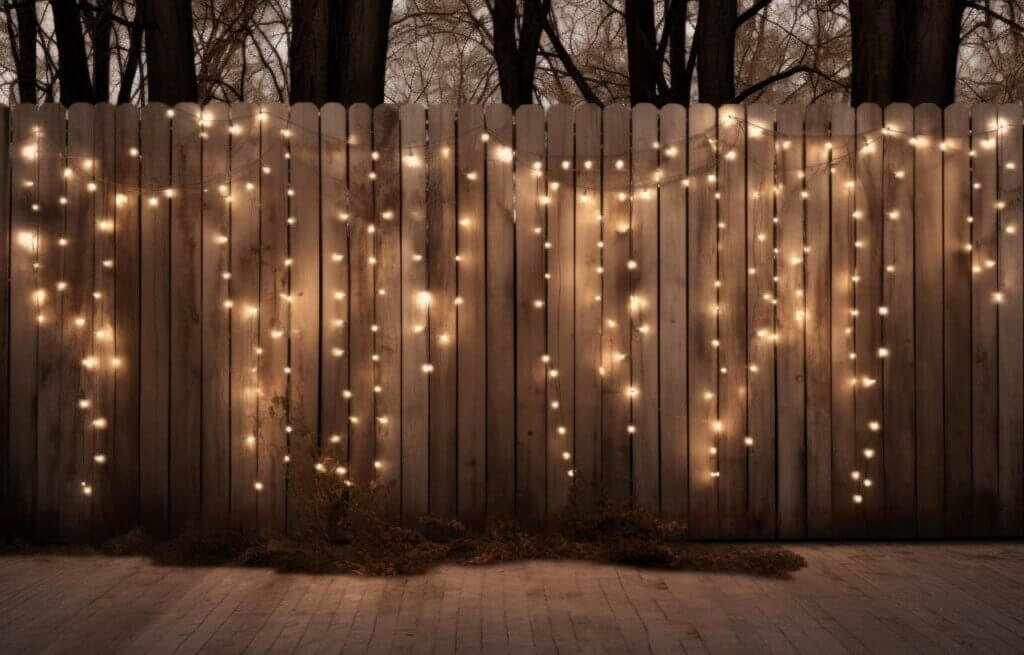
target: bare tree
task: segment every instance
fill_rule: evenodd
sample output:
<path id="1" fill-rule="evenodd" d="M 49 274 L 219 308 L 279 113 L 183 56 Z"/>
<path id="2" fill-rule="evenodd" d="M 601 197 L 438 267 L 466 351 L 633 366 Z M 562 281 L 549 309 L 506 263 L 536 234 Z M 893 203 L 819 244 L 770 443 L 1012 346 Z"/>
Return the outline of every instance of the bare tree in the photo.
<path id="1" fill-rule="evenodd" d="M 81 14 L 76 0 L 51 0 L 58 53 L 58 73 L 60 85 L 60 97 L 63 104 L 70 105 L 76 102 L 95 102 L 95 97 L 90 79 Z"/>
<path id="2" fill-rule="evenodd" d="M 329 100 L 328 82 L 329 76 L 329 45 L 331 4 L 326 0 L 292 0 L 291 9 L 292 34 L 300 37 L 291 39 L 289 47 L 290 95 L 291 102 L 302 102 L 307 101 L 321 105 Z"/>
<path id="3" fill-rule="evenodd" d="M 538 52 L 547 14 L 550 9 L 550 0 L 523 0 L 522 17 L 518 16 L 518 0 L 494 0 L 491 10 L 493 30 L 493 45 L 502 102 L 514 107 L 532 102 Z M 519 25 L 517 42 L 516 29 Z"/>
<path id="4" fill-rule="evenodd" d="M 328 77 L 328 97 L 347 105 L 364 102 L 374 105 L 384 102 L 385 79 L 392 5 L 392 0 L 348 0 L 337 3 L 331 17 L 329 40 L 331 51 L 329 56 Z"/>
<path id="5" fill-rule="evenodd" d="M 138 11 L 144 27 L 148 90 L 150 100 L 170 104 L 199 100 L 192 30 L 192 8 L 190 0 L 138 0 Z"/>

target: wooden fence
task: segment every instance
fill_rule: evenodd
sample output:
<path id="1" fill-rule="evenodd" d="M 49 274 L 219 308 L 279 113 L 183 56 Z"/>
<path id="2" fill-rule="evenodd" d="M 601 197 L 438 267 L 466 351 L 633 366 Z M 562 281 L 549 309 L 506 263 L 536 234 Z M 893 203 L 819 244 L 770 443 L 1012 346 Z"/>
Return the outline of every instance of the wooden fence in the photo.
<path id="1" fill-rule="evenodd" d="M 694 538 L 773 538 L 1020 536 L 1024 531 L 1021 113 L 1020 105 L 847 107 L 625 107 L 383 106 L 154 106 L 20 106 L 0 111 L 10 148 L 0 153 L 2 258 L 0 384 L 5 529 L 48 541 L 96 538 L 139 524 L 158 533 L 235 527 L 298 534 L 311 513 L 310 483 L 378 487 L 396 515 L 543 515 L 608 499 L 686 520 Z"/>

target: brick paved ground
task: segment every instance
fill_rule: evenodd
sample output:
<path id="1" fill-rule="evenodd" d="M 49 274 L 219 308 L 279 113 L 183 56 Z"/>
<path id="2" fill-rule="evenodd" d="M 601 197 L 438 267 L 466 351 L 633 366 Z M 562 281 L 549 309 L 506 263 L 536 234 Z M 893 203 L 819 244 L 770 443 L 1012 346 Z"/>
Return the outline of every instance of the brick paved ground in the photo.
<path id="1" fill-rule="evenodd" d="M 818 653 L 909 652 L 1024 652 L 1024 544 L 796 545 L 810 565 L 789 580 L 651 571 L 576 563 L 532 562 L 481 568 L 445 567 L 424 576 L 388 579 L 347 576 L 283 575 L 267 570 L 157 567 L 140 558 L 12 556 L 0 558 L 0 652 L 234 653 L 239 652 L 450 653 L 557 652 L 561 653 L 788 652 Z"/>

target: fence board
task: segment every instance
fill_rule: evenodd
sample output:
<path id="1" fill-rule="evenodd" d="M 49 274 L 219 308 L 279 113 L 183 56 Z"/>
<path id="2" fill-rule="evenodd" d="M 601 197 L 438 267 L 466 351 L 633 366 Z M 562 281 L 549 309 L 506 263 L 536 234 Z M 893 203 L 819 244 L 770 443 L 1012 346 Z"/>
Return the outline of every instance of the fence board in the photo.
<path id="1" fill-rule="evenodd" d="M 630 455 L 630 396 L 631 382 L 629 290 L 627 285 L 630 235 L 630 112 L 627 106 L 615 105 L 604 108 L 603 120 L 603 210 L 604 236 L 602 286 L 603 317 L 602 357 L 603 377 L 602 400 L 602 491 L 608 501 L 624 502 L 629 499 L 631 486 Z"/>
<path id="2" fill-rule="evenodd" d="M 799 106 L 787 105 L 779 108 L 777 121 L 776 200 L 776 242 L 778 250 L 777 271 L 777 385 L 778 403 L 778 534 L 784 538 L 800 538 L 806 536 L 806 489 L 803 482 L 807 474 L 804 385 L 805 381 L 805 296 L 804 229 L 805 215 L 803 111 Z"/>
<path id="3" fill-rule="evenodd" d="M 430 108 L 428 113 L 427 182 L 427 247 L 426 251 L 428 286 L 432 298 L 427 329 L 429 342 L 429 360 L 435 369 L 429 379 L 429 511 L 441 516 L 454 516 L 457 511 L 457 488 L 456 477 L 457 455 L 456 318 L 456 208 L 449 200 L 455 197 L 455 109 L 447 104 Z M 479 253 L 476 260 L 477 270 L 484 270 Z"/>
<path id="4" fill-rule="evenodd" d="M 170 199 L 159 194 L 171 184 L 171 119 L 166 106 L 156 103 L 144 107 L 141 118 L 141 161 L 142 213 L 140 237 L 140 399 L 139 404 L 140 426 L 140 509 L 143 526 L 155 534 L 167 533 L 169 512 L 170 332 Z"/>
<path id="5" fill-rule="evenodd" d="M 997 246 L 998 274 L 997 287 L 1000 294 L 998 308 L 998 403 L 999 439 L 998 450 L 999 472 L 999 534 L 1006 536 L 1017 534 L 1024 519 L 1024 400 L 1024 351 L 1022 345 L 1024 318 L 1022 287 L 1024 280 L 1024 258 L 1020 238 L 1022 211 L 1021 172 L 1022 136 L 1021 105 L 999 105 L 998 110 L 998 147 Z"/>
<path id="6" fill-rule="evenodd" d="M 515 251 L 514 186 L 513 179 L 518 163 L 512 153 L 515 148 L 513 114 L 507 106 L 491 105 L 485 112 L 486 129 L 496 147 L 507 149 L 497 161 L 492 160 L 487 170 L 486 267 L 487 343 L 486 363 L 487 373 L 486 509 L 488 513 L 505 514 L 515 510 L 516 424 L 505 417 L 516 415 L 516 340 Z M 464 510 L 460 498 L 460 513 Z"/>
<path id="7" fill-rule="evenodd" d="M 426 139 L 426 112 L 419 105 L 404 105 L 400 111 L 401 133 L 401 283 L 403 320 L 401 338 L 402 376 L 401 389 L 402 415 L 402 511 L 404 516 L 419 516 L 429 512 L 429 388 L 432 371 L 428 329 L 432 298 L 429 294 L 426 256 L 427 240 L 426 182 L 424 159 Z"/>
<path id="8" fill-rule="evenodd" d="M 200 128 L 204 134 L 201 168 L 202 188 L 193 188 L 192 192 L 201 195 L 202 228 L 199 247 L 202 267 L 200 310 L 202 318 L 201 339 L 202 384 L 201 389 L 201 482 L 202 530 L 207 533 L 221 532 L 229 520 L 230 486 L 230 314 L 224 310 L 223 303 L 228 294 L 230 281 L 230 249 L 219 241 L 231 234 L 229 206 L 217 192 L 217 187 L 230 181 L 230 138 L 228 129 L 230 110 L 227 104 L 215 103 L 202 108 Z M 118 314 L 122 307 L 118 296 Z"/>
<path id="9" fill-rule="evenodd" d="M 830 204 L 830 160 L 829 111 L 826 106 L 818 104 L 808 108 L 805 117 L 805 189 L 806 193 L 805 264 L 806 429 L 807 439 L 807 533 L 809 537 L 822 538 L 830 536 L 833 510 L 832 489 L 831 339 Z"/>
<path id="10" fill-rule="evenodd" d="M 967 105 L 954 104 L 944 110 L 944 142 L 947 146 L 943 154 L 943 234 L 944 342 L 945 478 L 945 489 L 961 489 L 962 493 L 946 493 L 945 498 L 945 533 L 950 536 L 962 536 L 970 533 L 972 497 L 971 466 L 971 348 L 971 224 L 967 221 L 971 213 L 970 168 L 970 109 Z"/>
<path id="11" fill-rule="evenodd" d="M 883 342 L 890 351 L 890 356 L 882 360 L 882 385 L 885 390 L 883 410 L 886 508 L 886 533 L 891 537 L 904 538 L 916 535 L 916 465 L 915 438 L 914 231 L 915 216 L 913 202 L 915 179 L 913 147 L 908 141 L 913 132 L 913 108 L 905 104 L 892 104 L 885 109 L 885 125 L 891 131 L 884 139 L 882 188 L 885 220 L 882 260 L 882 303 L 877 311 L 881 325 Z"/>
<path id="12" fill-rule="evenodd" d="M 548 514 L 563 512 L 569 505 L 570 478 L 565 470 L 571 465 L 563 454 L 573 452 L 575 393 L 575 354 L 574 331 L 575 295 L 574 270 L 574 231 L 573 114 L 572 107 L 557 105 L 547 110 L 548 130 L 546 168 L 548 173 L 546 246 L 547 294 L 547 350 L 551 358 L 551 365 L 559 371 L 558 378 L 548 378 L 546 395 L 547 465 L 546 494 Z M 558 410 L 553 409 L 552 403 L 557 403 Z"/>
<path id="13" fill-rule="evenodd" d="M 458 507 L 460 515 L 475 519 L 483 515 L 486 483 L 487 406 L 486 389 L 487 361 L 486 311 L 486 280 L 478 273 L 484 265 L 485 241 L 485 183 L 488 178 L 484 138 L 485 130 L 484 107 L 477 105 L 467 105 L 460 108 L 457 117 L 457 148 L 455 152 L 457 163 L 456 267 L 457 275 L 456 334 L 458 421 L 457 463 Z"/>
<path id="14" fill-rule="evenodd" d="M 261 532 L 282 535 L 287 530 L 287 474 L 305 467 L 299 474 L 307 474 L 312 466 L 312 454 L 299 448 L 290 449 L 287 429 L 297 417 L 293 416 L 290 396 L 293 380 L 292 342 L 295 337 L 292 321 L 296 295 L 291 288 L 291 241 L 298 219 L 291 202 L 299 195 L 289 196 L 292 138 L 298 138 L 300 131 L 292 122 L 287 106 L 277 103 L 251 109 L 258 115 L 253 138 L 258 139 L 259 160 L 251 164 L 243 163 L 241 186 L 245 208 L 254 212 L 258 231 L 258 315 L 249 315 L 244 305 L 236 304 L 238 311 L 232 308 L 232 320 L 255 328 L 253 347 L 261 348 L 256 360 L 258 375 L 256 472 L 262 487 L 256 504 Z M 291 461 L 286 465 L 284 461 L 286 454 Z"/>
<path id="15" fill-rule="evenodd" d="M 880 536 L 884 529 L 885 496 L 884 489 L 884 434 L 881 365 L 883 344 L 879 308 L 882 304 L 882 248 L 884 236 L 884 219 L 882 179 L 883 122 L 881 109 L 874 105 L 861 105 L 857 110 L 855 217 L 855 274 L 859 280 L 855 285 L 855 306 L 856 312 L 854 334 L 857 371 L 859 377 L 868 379 L 870 386 L 860 384 L 855 399 L 855 425 L 858 463 L 862 471 L 861 488 L 867 535 Z"/>
<path id="16" fill-rule="evenodd" d="M 349 252 L 349 227 L 347 125 L 345 107 L 330 102 L 322 107 L 320 113 L 320 158 L 321 162 L 320 201 L 320 227 L 321 231 L 320 264 L 322 273 L 320 326 L 321 330 L 320 415 L 320 447 L 326 468 L 337 476 L 338 466 L 347 471 L 349 442 L 348 403 L 343 392 L 349 388 L 349 363 L 351 356 L 348 346 L 349 324 L 349 274 L 352 261 Z"/>
<path id="17" fill-rule="evenodd" d="M 88 454 L 87 465 L 92 487 L 92 535 L 98 538 L 109 536 L 114 533 L 114 490 L 108 468 L 109 459 L 114 449 L 114 431 L 116 427 L 115 404 L 115 383 L 123 364 L 115 348 L 115 337 L 116 247 L 113 236 L 103 225 L 114 217 L 116 167 L 115 108 L 107 103 L 92 107 L 86 106 L 86 113 L 94 113 L 94 145 L 91 165 L 96 186 L 93 196 L 93 215 L 90 224 L 94 234 L 93 289 L 93 324 L 96 330 L 93 334 L 93 354 L 99 359 L 92 392 L 94 409 L 106 421 L 103 428 L 96 427 L 93 434 L 92 451 Z M 61 414 L 73 411 L 74 404 L 60 406 Z"/>
<path id="18" fill-rule="evenodd" d="M 998 311 L 994 298 L 998 288 L 998 231 L 996 206 L 998 189 L 997 125 L 997 106 L 983 104 L 974 106 L 971 116 L 971 147 L 974 152 L 971 180 L 971 260 L 972 274 L 971 317 L 971 381 L 973 516 L 972 527 L 975 536 L 989 536 L 995 533 L 997 524 L 999 484 L 998 453 L 999 436 L 998 423 Z"/>
<path id="19" fill-rule="evenodd" d="M 290 536 L 302 537 L 308 533 L 315 519 L 309 498 L 313 488 L 314 463 L 320 455 L 320 416 L 321 270 L 320 265 L 321 221 L 320 117 L 316 107 L 308 103 L 293 105 L 290 116 L 288 204 L 289 228 L 289 294 L 291 298 L 289 324 L 289 365 L 291 369 L 289 380 L 287 449 L 291 460 L 287 468 L 287 529 Z M 275 467 L 284 466 L 279 454 L 269 465 Z"/>
<path id="20" fill-rule="evenodd" d="M 401 249 L 400 222 L 401 204 L 399 158 L 400 141 L 397 106 L 383 105 L 374 109 L 374 146 L 379 156 L 376 166 L 375 196 L 379 251 L 382 255 L 377 266 L 375 319 L 378 326 L 375 352 L 380 356 L 377 366 L 380 391 L 376 396 L 376 435 L 379 466 L 377 481 L 386 490 L 384 502 L 387 512 L 398 515 L 401 509 L 401 441 L 402 427 L 401 332 L 402 328 L 400 255 Z"/>
<path id="21" fill-rule="evenodd" d="M 222 311 L 230 314 L 230 382 L 231 412 L 230 458 L 231 476 L 230 517 L 232 528 L 253 531 L 259 527 L 258 508 L 263 481 L 258 466 L 258 444 L 262 436 L 258 419 L 258 407 L 260 400 L 260 377 L 258 369 L 264 359 L 257 354 L 260 348 L 270 349 L 270 340 L 261 329 L 265 314 L 270 315 L 271 311 L 260 303 L 260 232 L 258 195 L 261 183 L 260 156 L 260 123 L 256 106 L 244 103 L 231 105 L 231 128 L 230 178 L 218 186 L 218 192 L 230 209 L 230 227 L 229 243 L 223 245 L 230 250 L 230 274 L 228 299 L 237 307 L 257 306 L 259 314 L 246 316 L 244 312 L 228 312 L 222 303 Z M 272 170 L 281 164 L 274 162 L 268 164 Z"/>
<path id="22" fill-rule="evenodd" d="M 86 451 L 88 430 L 97 410 L 102 415 L 102 405 L 93 406 L 93 374 L 82 365 L 93 352 L 92 309 L 94 305 L 93 290 L 94 241 L 98 238 L 109 238 L 109 233 L 99 228 L 99 216 L 92 216 L 93 194 L 87 191 L 98 175 L 91 165 L 87 168 L 86 161 L 92 162 L 95 141 L 93 111 L 89 105 L 77 104 L 68 110 L 67 159 L 59 165 L 72 171 L 64 180 L 66 202 L 62 237 L 66 240 L 60 274 L 67 287 L 59 297 L 60 310 L 52 327 L 61 331 L 60 396 L 58 410 L 61 416 L 60 455 L 60 534 L 62 539 L 74 542 L 88 538 L 92 527 L 91 504 L 83 497 L 81 482 L 91 478 L 92 453 Z M 116 422 L 107 429 L 116 428 Z"/>
<path id="23" fill-rule="evenodd" d="M 539 106 L 521 106 L 516 112 L 515 258 L 516 300 L 516 451 L 515 459 L 516 511 L 524 516 L 539 517 L 545 513 L 546 467 L 546 384 L 548 378 L 557 376 L 558 368 L 546 361 L 551 355 L 547 352 L 546 307 L 548 301 L 545 276 L 545 212 L 542 203 L 547 188 L 544 166 L 545 126 L 544 110 Z"/>
<path id="24" fill-rule="evenodd" d="M 714 109 L 707 105 L 690 106 L 688 149 L 689 166 L 688 225 L 688 318 L 689 464 L 689 519 L 690 533 L 695 537 L 713 537 L 717 535 L 717 518 L 719 503 L 719 460 L 711 451 L 717 447 L 717 436 L 714 430 L 718 417 L 717 353 L 711 342 L 717 339 L 717 316 L 715 310 L 717 303 L 717 208 L 715 200 L 717 185 L 715 153 L 710 140 L 716 137 L 716 119 Z"/>
<path id="25" fill-rule="evenodd" d="M 198 105 L 180 104 L 175 107 L 172 125 L 171 189 L 177 189 L 170 201 L 170 357 L 174 364 L 170 369 L 170 447 L 169 468 L 170 490 L 170 528 L 173 533 L 195 530 L 201 517 L 201 446 L 202 334 L 202 252 L 199 240 L 202 224 L 202 199 L 200 191 L 202 177 L 202 156 Z"/>
<path id="26" fill-rule="evenodd" d="M 35 378 L 38 389 L 36 448 L 36 529 L 39 537 L 49 540 L 59 537 L 60 487 L 62 482 L 57 478 L 60 467 L 60 368 L 61 332 L 59 328 L 61 303 L 56 287 L 61 278 L 61 249 L 57 243 L 64 233 L 65 207 L 59 202 L 64 190 L 63 166 L 66 149 L 66 112 L 62 106 L 44 104 L 39 110 L 37 125 L 40 131 L 37 163 L 38 213 L 37 219 L 38 241 L 36 284 L 37 343 L 38 351 Z M 90 454 L 100 426 L 94 425 L 87 435 L 87 450 Z M 95 371 L 90 381 L 94 387 L 100 376 Z M 92 499 L 79 497 L 79 502 L 91 503 Z M 91 486 L 93 481 L 90 475 L 87 480 Z"/>
<path id="27" fill-rule="evenodd" d="M 749 508 L 752 520 L 750 528 L 753 534 L 766 537 L 774 536 L 776 530 L 775 491 L 776 414 L 775 401 L 775 305 L 764 298 L 776 296 L 775 280 L 774 185 L 774 135 L 775 109 L 765 105 L 748 106 L 745 128 L 747 155 L 747 230 L 746 335 L 748 340 L 747 393 L 747 411 L 748 435 L 752 441 L 749 448 L 748 465 Z"/>
<path id="28" fill-rule="evenodd" d="M 718 301 L 719 432 L 718 445 L 719 450 L 720 528 L 722 537 L 733 537 L 747 533 L 748 466 L 747 449 L 744 440 L 748 433 L 747 418 L 747 369 L 748 363 L 746 302 L 747 268 L 739 262 L 746 262 L 746 166 L 745 111 L 740 105 L 724 105 L 718 109 L 718 181 L 720 188 L 719 212 L 717 237 L 719 246 Z"/>
<path id="29" fill-rule="evenodd" d="M 942 112 L 936 105 L 919 105 L 914 112 L 914 177 L 921 182 L 914 185 L 914 344 L 916 413 L 915 420 L 917 484 L 917 526 L 919 536 L 934 537 L 943 534 L 944 423 L 942 334 L 943 306 L 942 288 L 943 264 L 942 186 L 936 182 L 942 178 L 942 152 L 938 146 L 942 143 Z"/>
<path id="30" fill-rule="evenodd" d="M 659 506 L 660 480 L 659 451 L 659 406 L 657 317 L 659 312 L 658 281 L 658 166 L 659 162 L 658 111 L 653 105 L 642 104 L 634 107 L 632 118 L 631 193 L 628 278 L 627 282 L 629 321 L 622 329 L 628 328 L 631 385 L 637 389 L 637 395 L 630 401 L 631 423 L 635 431 L 630 435 L 632 458 L 632 490 L 633 506 L 655 512 Z"/>
<path id="31" fill-rule="evenodd" d="M 375 271 L 378 254 L 374 246 L 374 236 L 369 230 L 374 218 L 373 175 L 372 147 L 372 114 L 368 105 L 358 104 L 348 109 L 349 162 L 350 244 L 349 332 L 350 376 L 349 403 L 350 420 L 349 473 L 352 482 L 364 488 L 375 480 L 373 463 L 376 457 L 374 422 L 374 365 L 372 359 L 374 336 L 371 330 L 374 319 Z"/>
<path id="32" fill-rule="evenodd" d="M 109 465 L 113 478 L 116 529 L 119 533 L 137 524 L 139 515 L 140 458 L 139 403 L 140 373 L 140 231 L 140 113 L 137 107 L 122 104 L 116 108 L 116 176 L 114 212 L 115 298 L 114 346 L 122 365 L 115 382 L 115 402 L 113 462 Z M 221 411 L 228 413 L 229 399 L 224 397 Z M 227 487 L 229 479 L 226 475 L 220 483 Z M 220 439 L 228 439 L 226 432 Z"/>
<path id="33" fill-rule="evenodd" d="M 7 536 L 13 534 L 14 524 L 12 515 L 10 453 L 11 436 L 9 423 L 10 411 L 9 401 L 10 323 L 10 306 L 11 234 L 11 201 L 16 193 L 11 176 L 11 156 L 15 151 L 13 147 L 0 148 L 0 280 L 4 281 L 0 286 L 0 416 L 6 417 L 0 420 L 0 508 L 0 535 Z M 9 145 L 11 136 L 11 117 L 9 108 L 3 105 L 0 109 L 0 135 L 3 135 L 5 145 Z"/>
<path id="34" fill-rule="evenodd" d="M 687 257 L 684 245 L 687 241 L 686 170 L 686 146 L 687 132 L 686 109 L 678 105 L 666 105 L 660 111 L 659 138 L 662 148 L 662 180 L 659 198 L 659 251 L 657 255 L 659 270 L 659 312 L 656 330 L 660 354 L 658 401 L 660 409 L 660 511 L 668 517 L 679 519 L 686 516 L 688 503 L 687 396 Z M 577 349 L 582 325 L 577 327 Z"/>

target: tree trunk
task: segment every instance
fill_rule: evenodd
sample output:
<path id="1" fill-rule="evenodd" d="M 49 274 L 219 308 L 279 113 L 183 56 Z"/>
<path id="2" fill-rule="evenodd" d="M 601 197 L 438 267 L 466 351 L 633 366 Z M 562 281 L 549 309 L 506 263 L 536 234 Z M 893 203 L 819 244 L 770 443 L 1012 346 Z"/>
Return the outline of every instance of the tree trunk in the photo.
<path id="1" fill-rule="evenodd" d="M 291 21 L 291 39 L 289 47 L 290 91 L 290 102 L 311 102 L 321 106 L 328 101 L 328 63 L 329 57 L 330 13 L 328 0 L 292 0 Z"/>
<path id="2" fill-rule="evenodd" d="M 113 0 L 101 0 L 98 4 L 98 11 L 92 26 L 93 64 L 93 90 L 97 102 L 108 102 L 110 93 L 111 34 L 113 22 L 112 18 L 113 6 Z"/>
<path id="3" fill-rule="evenodd" d="M 349 106 L 355 103 L 364 102 L 373 105 L 381 104 L 384 100 L 386 66 L 389 32 L 393 0 L 349 0 L 332 3 L 331 8 L 329 47 L 331 51 L 328 66 L 328 97 Z"/>
<path id="4" fill-rule="evenodd" d="M 138 71 L 141 56 L 143 32 L 143 28 L 136 24 L 130 28 L 129 47 L 124 69 L 121 76 L 117 104 L 125 104 L 130 103 L 133 95 L 135 77 Z"/>
<path id="5" fill-rule="evenodd" d="M 35 103 L 37 99 L 37 50 L 36 45 L 38 28 L 38 24 L 34 2 L 24 2 L 16 5 L 17 25 L 17 52 L 16 71 L 20 103 Z"/>
<path id="6" fill-rule="evenodd" d="M 198 102 L 198 90 L 192 31 L 192 16 L 190 0 L 139 0 L 137 10 L 144 24 L 146 53 L 148 94 L 150 102 L 161 102 L 171 105 L 181 102 Z"/>
<path id="7" fill-rule="evenodd" d="M 630 99 L 633 104 L 657 102 L 657 80 L 660 73 L 661 63 L 657 53 L 657 41 L 655 25 L 653 0 L 626 0 L 625 5 L 628 68 L 630 88 Z"/>
<path id="8" fill-rule="evenodd" d="M 896 62 L 898 58 L 897 43 L 900 33 L 896 3 L 904 0 L 850 0 L 852 73 L 851 100 L 852 105 L 871 102 L 884 106 L 892 102 L 895 83 Z"/>
<path id="9" fill-rule="evenodd" d="M 899 100 L 913 104 L 932 103 L 944 107 L 954 102 L 961 23 L 964 7 L 962 0 L 917 0 L 917 2 L 900 4 L 906 16 L 905 21 L 910 24 L 909 38 L 900 40 L 905 46 L 906 59 L 897 72 L 897 85 L 893 96 Z"/>
<path id="10" fill-rule="evenodd" d="M 853 66 L 851 100 L 854 105 L 870 102 L 885 106 L 894 102 L 924 103 L 929 102 L 944 106 L 953 103 L 955 95 L 956 67 L 960 36 L 960 28 L 964 5 L 963 0 L 850 0 Z"/>
<path id="11" fill-rule="evenodd" d="M 549 7 L 549 2 L 542 3 L 538 0 L 525 0 L 523 4 L 523 15 L 517 40 L 516 30 L 517 22 L 517 0 L 495 0 L 492 15 L 494 50 L 495 61 L 497 66 L 502 102 L 514 108 L 532 102 L 535 83 L 536 62 L 540 41 Z"/>
<path id="12" fill-rule="evenodd" d="M 735 34 L 737 26 L 737 0 L 699 0 L 698 9 L 698 19 L 694 46 L 697 50 L 697 77 L 699 98 L 701 102 L 719 106 L 732 102 L 735 97 Z"/>
<path id="13" fill-rule="evenodd" d="M 689 96 L 692 79 L 692 69 L 687 68 L 686 30 L 687 24 L 687 0 L 672 0 L 672 5 L 670 9 L 665 28 L 669 31 L 669 58 L 670 86 L 669 101 L 685 105 L 689 105 Z"/>
<path id="14" fill-rule="evenodd" d="M 68 106 L 77 102 L 95 102 L 89 74 L 81 16 L 76 0 L 51 0 L 58 53 L 58 77 L 60 84 L 60 102 Z"/>

